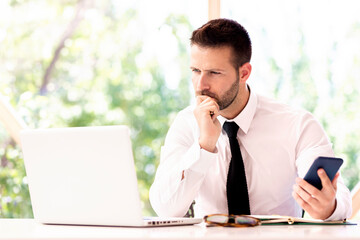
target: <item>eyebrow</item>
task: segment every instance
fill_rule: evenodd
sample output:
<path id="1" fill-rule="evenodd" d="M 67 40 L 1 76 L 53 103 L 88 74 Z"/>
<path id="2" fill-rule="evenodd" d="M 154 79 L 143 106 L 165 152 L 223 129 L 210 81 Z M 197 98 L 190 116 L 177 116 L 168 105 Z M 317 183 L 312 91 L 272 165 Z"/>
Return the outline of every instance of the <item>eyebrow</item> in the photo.
<path id="1" fill-rule="evenodd" d="M 209 68 L 211 69 L 206 69 L 202 71 L 214 71 L 221 72 L 219 71 L 224 72 L 225 72 L 225 70 L 216 68 Z M 192 67 L 191 65 L 190 69 L 200 69 L 196 67 Z"/>

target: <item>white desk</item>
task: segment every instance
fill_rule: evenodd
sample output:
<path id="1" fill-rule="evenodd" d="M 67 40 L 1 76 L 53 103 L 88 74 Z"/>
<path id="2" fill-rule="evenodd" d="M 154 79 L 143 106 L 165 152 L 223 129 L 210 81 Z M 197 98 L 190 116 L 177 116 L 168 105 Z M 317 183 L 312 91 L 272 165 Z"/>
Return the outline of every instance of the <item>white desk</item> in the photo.
<path id="1" fill-rule="evenodd" d="M 322 226 L 318 225 L 314 226 L 294 225 L 272 226 L 261 226 L 250 228 L 237 228 L 207 227 L 203 224 L 190 226 L 172 227 L 136 228 L 118 227 L 104 227 L 44 225 L 37 223 L 32 219 L 0 219 L 0 239 L 73 239 L 132 239 L 130 240 L 142 239 L 202 239 L 206 240 L 223 239 L 229 240 L 234 239 L 269 239 L 273 240 L 284 239 L 304 239 L 308 240 L 331 239 L 360 239 L 360 226 L 344 226 L 340 225 L 334 226 Z"/>

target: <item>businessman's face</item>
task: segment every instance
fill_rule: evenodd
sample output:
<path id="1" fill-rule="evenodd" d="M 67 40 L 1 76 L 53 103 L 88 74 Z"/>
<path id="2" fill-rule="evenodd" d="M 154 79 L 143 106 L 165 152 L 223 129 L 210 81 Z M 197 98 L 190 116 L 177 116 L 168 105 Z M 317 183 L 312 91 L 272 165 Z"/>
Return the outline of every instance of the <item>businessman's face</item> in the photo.
<path id="1" fill-rule="evenodd" d="M 225 109 L 232 104 L 234 100 L 237 96 L 239 91 L 239 73 L 233 66 L 231 61 L 232 53 L 232 49 L 226 46 L 215 48 L 204 48 L 194 44 L 191 48 L 191 54 L 190 67 L 192 71 L 192 81 L 196 96 L 197 95 L 205 95 L 214 99 L 219 106 L 220 110 Z"/>

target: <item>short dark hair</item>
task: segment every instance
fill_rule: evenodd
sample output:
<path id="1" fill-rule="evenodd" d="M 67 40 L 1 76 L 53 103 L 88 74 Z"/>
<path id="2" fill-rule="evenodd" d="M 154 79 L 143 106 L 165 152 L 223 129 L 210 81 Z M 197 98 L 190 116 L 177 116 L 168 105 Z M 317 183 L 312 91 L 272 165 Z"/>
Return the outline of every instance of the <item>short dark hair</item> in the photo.
<path id="1" fill-rule="evenodd" d="M 227 19 L 216 19 L 208 22 L 201 27 L 192 32 L 192 36 L 190 39 L 191 45 L 198 45 L 201 47 L 209 47 L 213 48 L 227 46 L 231 47 L 233 50 L 233 57 L 232 62 L 235 68 L 237 69 L 245 63 L 250 61 L 252 53 L 251 41 L 248 33 L 244 27 L 237 22 L 233 20 Z"/>

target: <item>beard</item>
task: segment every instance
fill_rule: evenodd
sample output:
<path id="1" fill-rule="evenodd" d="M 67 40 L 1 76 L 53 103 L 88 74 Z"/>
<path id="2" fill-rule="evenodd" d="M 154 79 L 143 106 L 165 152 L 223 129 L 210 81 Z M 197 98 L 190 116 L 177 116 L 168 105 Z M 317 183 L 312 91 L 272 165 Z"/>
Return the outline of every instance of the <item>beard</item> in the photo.
<path id="1" fill-rule="evenodd" d="M 239 91 L 239 77 L 237 76 L 236 80 L 230 87 L 222 96 L 218 96 L 218 95 L 207 90 L 198 91 L 197 90 L 196 95 L 205 95 L 215 99 L 216 103 L 219 105 L 219 109 L 222 110 L 223 110 L 230 106 L 233 102 L 237 96 Z"/>

